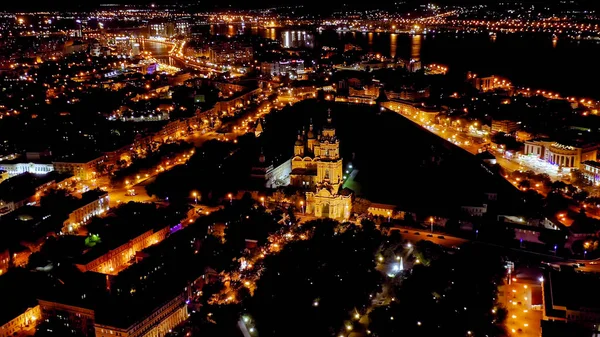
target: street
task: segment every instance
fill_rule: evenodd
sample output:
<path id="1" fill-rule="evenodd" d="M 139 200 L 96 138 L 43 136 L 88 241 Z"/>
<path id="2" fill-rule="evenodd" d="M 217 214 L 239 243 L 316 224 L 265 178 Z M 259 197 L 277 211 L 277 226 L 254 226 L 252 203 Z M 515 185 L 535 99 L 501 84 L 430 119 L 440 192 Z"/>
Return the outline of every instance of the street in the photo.
<path id="1" fill-rule="evenodd" d="M 389 230 L 394 231 L 400 231 L 403 239 L 414 243 L 422 240 L 426 240 L 447 248 L 458 247 L 463 244 L 467 242 L 468 240 L 461 238 L 450 236 L 446 234 L 437 232 L 433 232 L 433 235 L 430 231 L 424 230 L 415 230 L 414 228 L 402 227 L 394 227 Z"/>

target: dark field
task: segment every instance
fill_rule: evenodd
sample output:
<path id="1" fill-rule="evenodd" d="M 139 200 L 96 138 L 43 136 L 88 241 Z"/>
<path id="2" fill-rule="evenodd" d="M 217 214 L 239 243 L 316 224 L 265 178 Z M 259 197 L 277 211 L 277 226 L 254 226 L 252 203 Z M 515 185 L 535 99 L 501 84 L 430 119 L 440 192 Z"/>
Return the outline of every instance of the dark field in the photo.
<path id="1" fill-rule="evenodd" d="M 479 205 L 484 202 L 484 193 L 489 192 L 498 193 L 498 199 L 501 207 L 511 207 L 517 193 L 501 176 L 485 168 L 480 161 L 470 154 L 446 142 L 393 112 L 378 113 L 378 107 L 319 102 L 311 100 L 302 102 L 269 115 L 266 120 L 264 133 L 260 138 L 259 142 L 268 158 L 289 158 L 293 153 L 293 145 L 299 131 L 304 127 L 308 131 L 309 120 L 313 119 L 316 131 L 320 130 L 322 124 L 326 122 L 327 109 L 331 108 L 334 125 L 341 142 L 341 150 L 345 163 L 352 162 L 353 166 L 360 171 L 355 179 L 360 185 L 359 195 L 376 202 L 397 204 L 402 209 L 443 213 L 453 212 L 461 205 Z"/>

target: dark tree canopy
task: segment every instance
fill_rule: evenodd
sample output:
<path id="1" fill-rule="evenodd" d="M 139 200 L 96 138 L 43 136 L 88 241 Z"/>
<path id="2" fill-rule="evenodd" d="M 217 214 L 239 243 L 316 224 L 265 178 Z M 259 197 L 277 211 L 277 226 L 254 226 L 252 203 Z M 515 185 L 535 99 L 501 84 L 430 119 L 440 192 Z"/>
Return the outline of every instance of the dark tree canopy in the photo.
<path id="1" fill-rule="evenodd" d="M 258 282 L 255 294 L 248 306 L 249 313 L 255 318 L 258 332 L 270 336 L 330 336 L 338 331 L 354 310 L 362 311 L 370 302 L 370 295 L 377 293 L 382 280 L 381 275 L 375 268 L 374 255 L 379 248 L 380 238 L 372 237 L 377 233 L 354 226 L 340 226 L 334 221 L 325 220 L 315 222 L 315 233 L 311 241 L 299 241 L 288 244 L 279 254 L 269 257 L 265 263 L 265 272 Z"/>

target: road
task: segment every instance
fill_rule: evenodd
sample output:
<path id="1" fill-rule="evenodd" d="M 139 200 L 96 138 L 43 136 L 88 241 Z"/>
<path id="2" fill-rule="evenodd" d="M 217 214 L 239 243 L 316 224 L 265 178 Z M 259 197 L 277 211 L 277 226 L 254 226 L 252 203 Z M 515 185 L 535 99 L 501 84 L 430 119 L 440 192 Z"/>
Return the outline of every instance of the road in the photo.
<path id="1" fill-rule="evenodd" d="M 410 242 L 417 242 L 423 240 L 430 241 L 441 246 L 449 248 L 453 247 L 457 247 L 469 241 L 468 240 L 461 238 L 450 236 L 446 234 L 438 232 L 433 232 L 433 235 L 430 231 L 424 230 L 415 230 L 414 228 L 402 227 L 394 227 L 389 230 L 394 231 L 399 231 L 404 239 Z"/>
<path id="2" fill-rule="evenodd" d="M 145 186 L 155 179 L 152 177 L 148 179 L 139 183 L 128 188 L 121 188 L 109 189 L 109 206 L 112 208 L 117 206 L 122 203 L 126 203 L 131 201 L 138 202 L 153 202 L 158 201 L 155 197 L 149 196 L 146 192 Z M 135 195 L 129 195 L 128 190 L 133 190 Z"/>
<path id="3" fill-rule="evenodd" d="M 226 123 L 222 126 L 236 126 L 236 132 L 232 133 L 219 133 L 212 131 L 197 131 L 182 138 L 183 141 L 193 143 L 195 147 L 200 147 L 207 141 L 213 139 L 218 139 L 224 141 L 231 141 L 236 142 L 235 138 L 246 133 L 246 126 L 270 111 L 270 107 L 275 103 L 263 101 L 257 108 L 247 112 L 241 117 Z M 130 187 L 116 188 L 110 188 L 109 177 L 104 177 L 98 178 L 97 182 L 90 188 L 100 187 L 109 192 L 110 207 L 114 207 L 122 203 L 126 203 L 130 201 L 141 202 L 155 202 L 157 199 L 148 195 L 145 190 L 145 186 L 152 181 L 159 172 L 154 172 L 147 177 L 143 177 Z M 164 172 L 169 170 L 176 165 L 168 165 L 164 164 Z M 135 192 L 131 195 L 131 190 Z"/>

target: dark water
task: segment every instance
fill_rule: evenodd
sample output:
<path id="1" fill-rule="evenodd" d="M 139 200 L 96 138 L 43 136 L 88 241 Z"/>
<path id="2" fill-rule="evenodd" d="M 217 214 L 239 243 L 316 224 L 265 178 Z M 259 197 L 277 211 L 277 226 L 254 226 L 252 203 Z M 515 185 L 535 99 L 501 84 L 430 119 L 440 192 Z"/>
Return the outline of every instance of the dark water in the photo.
<path id="1" fill-rule="evenodd" d="M 562 39 L 554 42 L 549 35 L 500 34 L 495 38 L 482 34 L 440 34 L 423 36 L 419 35 L 413 36 L 406 34 L 372 33 L 324 31 L 318 32 L 309 30 L 273 28 L 262 29 L 250 26 L 234 25 L 211 25 L 204 27 L 207 33 L 225 35 L 251 34 L 278 40 L 286 47 L 305 47 L 319 49 L 323 46 L 341 47 L 349 43 L 359 46 L 364 50 L 392 57 L 420 59 L 424 63 L 437 63 L 447 65 L 451 72 L 462 74 L 471 71 L 481 75 L 494 74 L 509 78 L 515 85 L 558 92 L 566 96 L 570 96 L 600 98 L 600 91 L 595 81 L 600 75 L 600 41 L 581 41 Z M 167 54 L 169 47 L 161 44 L 145 42 L 143 49 L 152 51 L 154 55 Z M 174 66 L 178 63 L 171 61 Z"/>
<path id="2" fill-rule="evenodd" d="M 144 41 L 140 43 L 140 51 L 148 51 L 152 53 L 159 61 L 172 66 L 183 68 L 185 67 L 185 64 L 173 58 L 168 56 L 168 54 L 172 47 L 166 44 L 156 42 Z"/>

